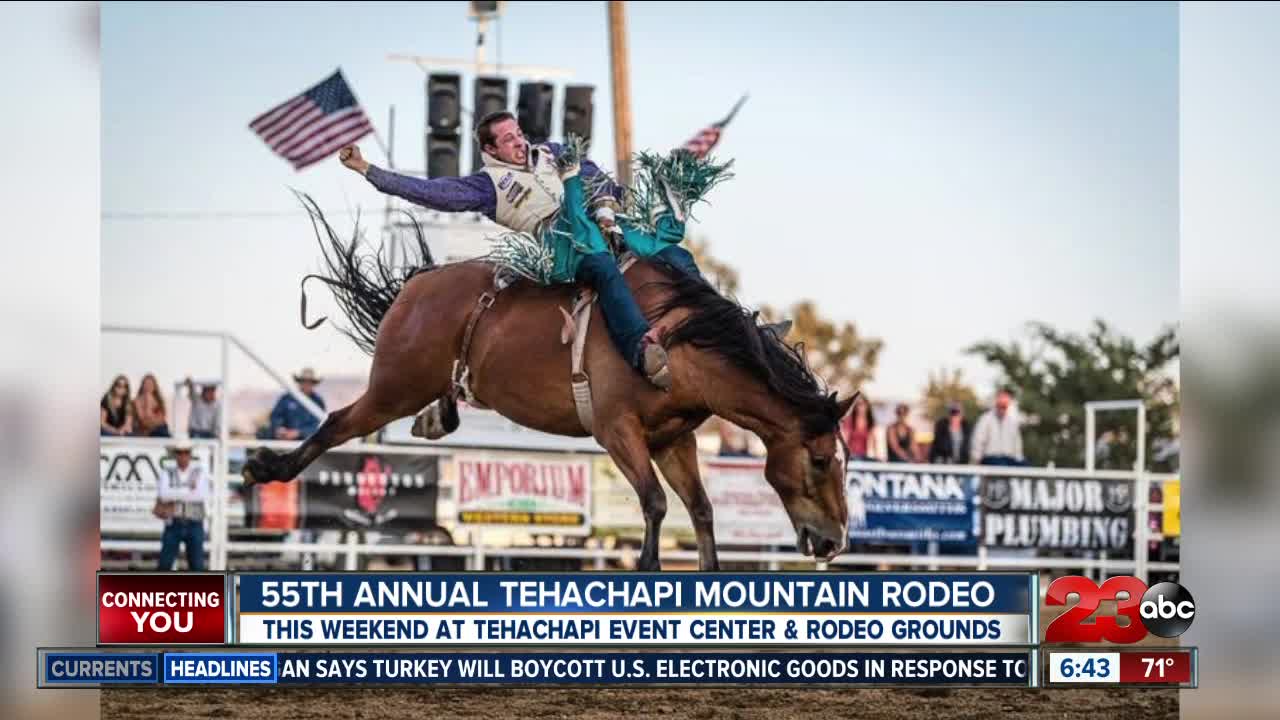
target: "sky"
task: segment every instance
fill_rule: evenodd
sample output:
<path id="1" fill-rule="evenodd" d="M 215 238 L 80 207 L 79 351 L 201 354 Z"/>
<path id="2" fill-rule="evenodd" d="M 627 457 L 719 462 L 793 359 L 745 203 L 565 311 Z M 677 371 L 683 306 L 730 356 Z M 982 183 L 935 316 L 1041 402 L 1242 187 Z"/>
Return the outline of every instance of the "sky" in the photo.
<path id="1" fill-rule="evenodd" d="M 1097 317 L 1143 343 L 1178 318 L 1178 11 L 1175 4 L 1004 4 L 652 3 L 627 5 L 635 149 L 668 150 L 726 111 L 744 91 L 751 95 L 714 154 L 734 160 L 736 177 L 715 189 L 689 228 L 741 274 L 739 299 L 752 306 L 814 300 L 823 313 L 886 343 L 869 393 L 874 397 L 916 398 L 934 369 L 959 367 L 986 397 L 995 376 L 964 349 L 979 340 L 1020 340 L 1032 320 L 1083 333 Z M 389 52 L 470 58 L 476 36 L 463 2 L 385 4 L 108 4 L 102 8 L 102 324 L 231 331 L 271 365 L 288 372 L 307 364 L 328 375 L 365 375 L 369 359 L 329 326 L 309 333 L 298 324 L 298 282 L 320 262 L 313 234 L 290 189 L 308 192 L 329 212 L 380 212 L 384 199 L 362 178 L 331 160 L 297 173 L 247 129 L 249 120 L 341 68 L 384 138 L 391 104 L 396 107 L 395 156 L 400 167 L 422 167 L 425 74 L 415 65 L 388 61 Z M 486 51 L 491 60 L 569 68 L 574 82 L 596 86 L 594 159 L 613 168 L 606 3 L 509 3 Z M 107 333 L 102 337 L 102 388 L 115 373 L 156 372 L 166 390 L 181 376 L 217 377 L 217 342 Z M 268 385 L 266 377 L 238 354 L 232 364 L 233 384 Z M 366 158 L 385 162 L 375 141 L 361 142 Z M 315 313 L 334 305 L 313 286 Z M 337 227 L 350 230 L 350 216 L 334 215 Z"/>

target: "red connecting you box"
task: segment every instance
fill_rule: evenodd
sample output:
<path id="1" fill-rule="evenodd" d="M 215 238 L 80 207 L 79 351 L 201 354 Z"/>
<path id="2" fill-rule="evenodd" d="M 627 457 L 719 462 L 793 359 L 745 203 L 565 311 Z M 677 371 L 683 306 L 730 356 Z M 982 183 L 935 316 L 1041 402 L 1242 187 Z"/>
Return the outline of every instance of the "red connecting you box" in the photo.
<path id="1" fill-rule="evenodd" d="M 98 644 L 222 644 L 226 642 L 227 604 L 225 576 L 218 574 L 170 573 L 149 574 L 130 573 L 100 573 L 98 577 Z"/>
<path id="2" fill-rule="evenodd" d="M 1120 683 L 1149 684 L 1179 684 L 1190 683 L 1192 678 L 1192 653 L 1188 651 L 1165 651 L 1163 652 L 1129 652 L 1121 653 L 1120 676 Z"/>

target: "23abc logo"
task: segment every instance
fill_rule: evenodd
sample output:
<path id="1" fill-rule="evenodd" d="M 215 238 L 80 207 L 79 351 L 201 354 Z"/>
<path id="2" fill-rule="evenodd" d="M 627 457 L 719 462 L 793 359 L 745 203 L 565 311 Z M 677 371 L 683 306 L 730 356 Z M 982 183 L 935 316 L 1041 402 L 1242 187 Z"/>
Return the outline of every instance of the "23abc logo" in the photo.
<path id="1" fill-rule="evenodd" d="M 1099 587 L 1090 579 L 1080 576 L 1069 576 L 1055 579 L 1047 589 L 1046 604 L 1052 606 L 1068 606 L 1067 595 L 1078 594 L 1079 600 L 1046 628 L 1045 643 L 1108 642 L 1122 644 L 1136 643 L 1151 634 L 1171 639 L 1183 634 L 1193 622 L 1196 610 L 1194 600 L 1186 588 L 1175 582 L 1161 582 L 1149 588 L 1138 578 L 1130 576 L 1111 577 Z M 1116 616 L 1100 615 L 1091 623 L 1082 622 L 1097 610 L 1100 601 L 1116 600 Z M 1121 617 L 1127 618 L 1127 624 L 1121 625 L 1116 621 Z"/>

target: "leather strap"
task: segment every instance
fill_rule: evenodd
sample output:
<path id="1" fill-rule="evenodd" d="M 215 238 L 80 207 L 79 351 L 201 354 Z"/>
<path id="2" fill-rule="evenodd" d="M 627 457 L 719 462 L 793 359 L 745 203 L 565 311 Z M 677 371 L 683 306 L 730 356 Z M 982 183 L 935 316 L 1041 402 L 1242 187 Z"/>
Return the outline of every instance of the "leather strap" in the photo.
<path id="1" fill-rule="evenodd" d="M 589 433 L 593 432 L 594 416 L 589 376 L 584 372 L 585 347 L 592 310 L 597 298 L 594 292 L 584 290 L 585 295 L 575 302 L 572 316 L 573 342 L 571 357 L 571 383 L 573 397 L 578 418 L 583 428 Z M 619 265 L 620 272 L 624 274 L 634 265 L 638 258 L 632 253 L 625 253 Z"/>
<path id="2" fill-rule="evenodd" d="M 469 404 L 478 407 L 483 407 L 474 397 L 469 388 L 469 352 L 475 328 L 481 315 L 492 306 L 496 299 L 496 293 L 485 291 L 478 299 L 476 308 L 471 312 L 464 334 L 459 358 L 454 362 L 453 375 L 454 390 L 460 392 Z"/>

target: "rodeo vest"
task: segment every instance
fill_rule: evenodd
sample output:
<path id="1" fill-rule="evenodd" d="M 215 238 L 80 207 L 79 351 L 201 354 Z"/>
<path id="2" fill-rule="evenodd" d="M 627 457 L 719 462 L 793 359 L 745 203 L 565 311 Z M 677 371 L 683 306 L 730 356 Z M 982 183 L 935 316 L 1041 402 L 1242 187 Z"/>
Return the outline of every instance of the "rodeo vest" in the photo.
<path id="1" fill-rule="evenodd" d="M 484 172 L 488 174 L 494 184 L 496 196 L 496 223 L 512 230 L 538 235 L 544 222 L 555 215 L 560 209 L 564 193 L 563 183 L 554 157 L 550 149 L 543 145 L 530 146 L 530 167 L 524 167 L 503 162 L 486 153 L 482 155 Z"/>

